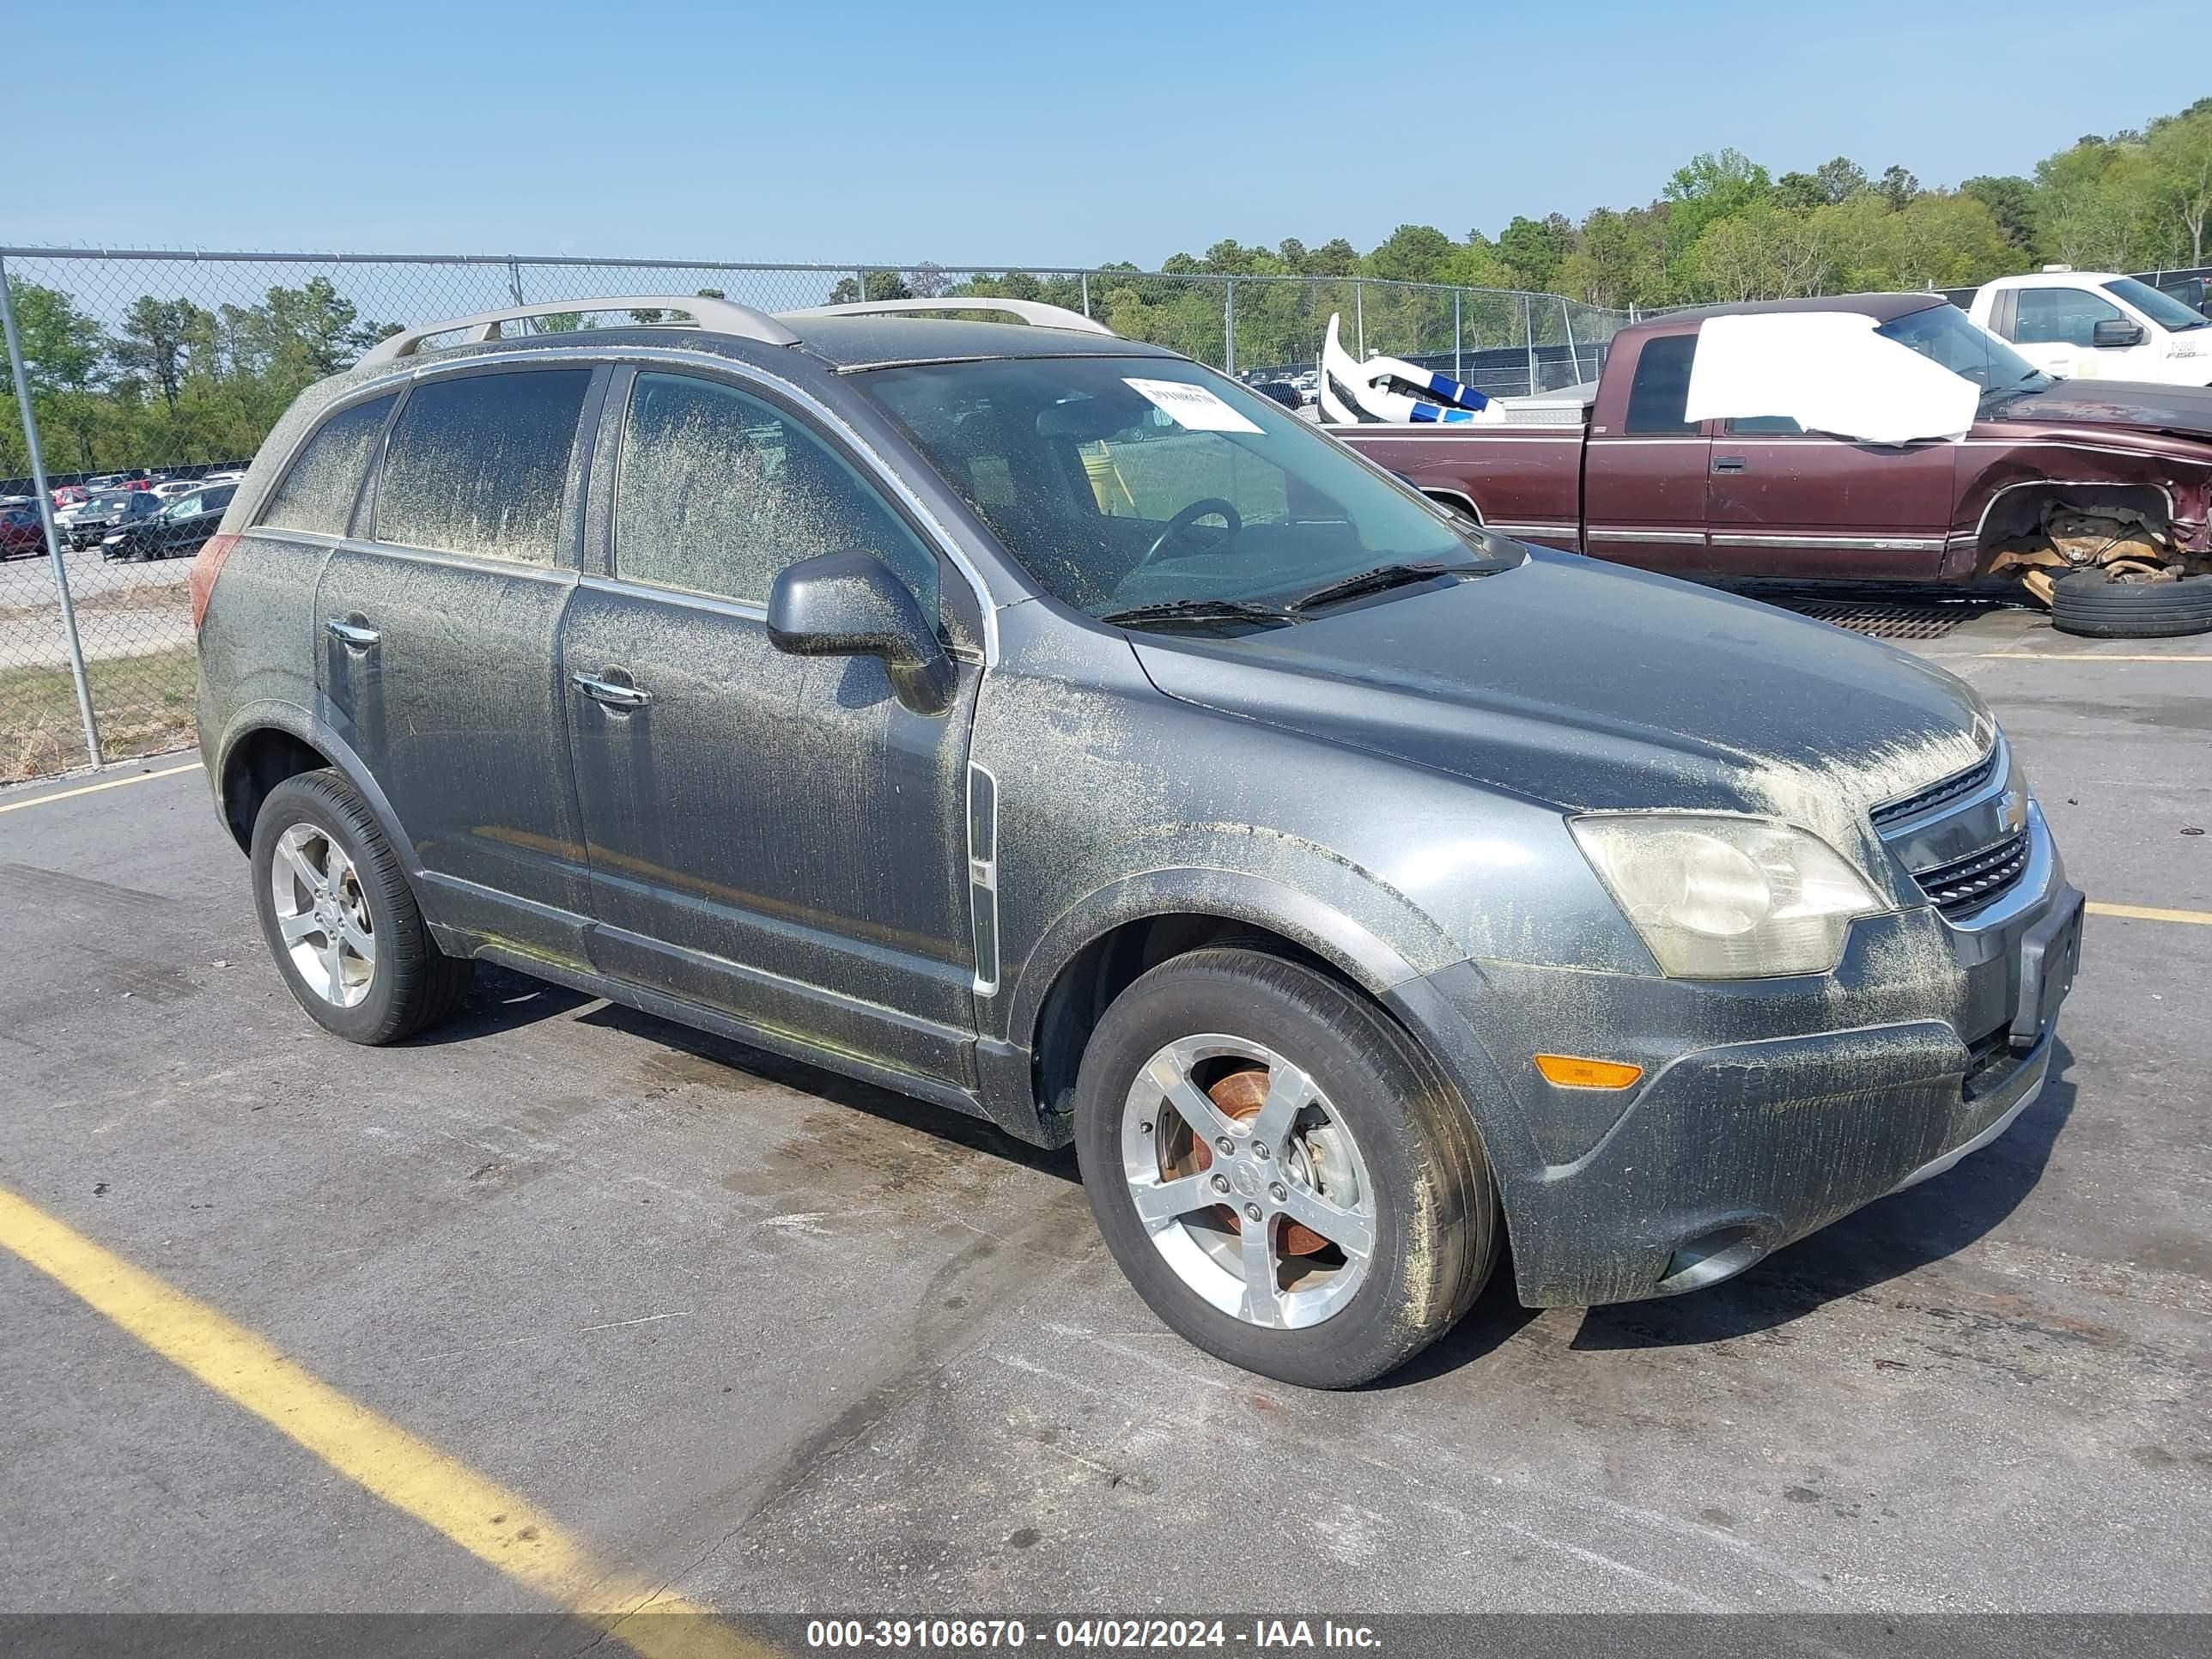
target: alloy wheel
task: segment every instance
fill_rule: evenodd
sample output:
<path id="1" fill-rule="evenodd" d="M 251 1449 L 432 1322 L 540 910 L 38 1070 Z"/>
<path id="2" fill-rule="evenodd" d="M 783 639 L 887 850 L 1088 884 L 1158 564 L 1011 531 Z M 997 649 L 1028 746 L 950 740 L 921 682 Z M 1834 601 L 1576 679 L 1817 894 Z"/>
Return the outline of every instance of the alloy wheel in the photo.
<path id="1" fill-rule="evenodd" d="M 1374 1185 L 1347 1124 L 1308 1073 L 1261 1043 L 1222 1033 L 1182 1037 L 1163 1047 L 1139 1069 L 1124 1103 L 1121 1137 L 1124 1173 L 1137 1214 L 1155 1246 L 1185 1285 L 1220 1311 L 1255 1326 L 1297 1329 L 1317 1324 L 1340 1310 L 1365 1281 L 1376 1247 L 1376 1211 Z"/>
<path id="2" fill-rule="evenodd" d="M 377 948 L 373 918 L 353 861 L 325 830 L 309 822 L 289 827 L 279 837 L 270 867 L 276 927 L 300 980 L 325 1001 L 339 1007 L 355 1007 L 367 996 L 374 978 Z"/>

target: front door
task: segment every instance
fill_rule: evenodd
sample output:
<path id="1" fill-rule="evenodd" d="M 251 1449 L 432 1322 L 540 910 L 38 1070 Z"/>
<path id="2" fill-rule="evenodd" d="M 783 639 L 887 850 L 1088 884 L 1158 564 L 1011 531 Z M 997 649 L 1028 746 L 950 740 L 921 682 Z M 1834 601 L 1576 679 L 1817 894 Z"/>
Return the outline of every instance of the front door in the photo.
<path id="1" fill-rule="evenodd" d="M 2015 306 L 2011 337 L 2019 352 L 2038 368 L 2060 377 L 2130 380 L 2160 380 L 2164 343 L 2159 334 L 2108 296 L 2088 286 L 2029 286 L 2013 291 Z M 2099 346 L 2095 342 L 2095 329 L 2100 322 L 2133 325 L 2140 337 L 2133 344 Z"/>
<path id="2" fill-rule="evenodd" d="M 574 805 L 557 657 L 559 620 L 576 583 L 580 419 L 595 381 L 591 368 L 516 368 L 459 374 L 416 382 L 396 416 L 364 514 L 370 536 L 340 544 L 325 567 L 318 596 L 325 690 L 338 726 L 387 796 L 425 872 L 423 904 L 431 919 L 532 952 L 580 964 L 589 899 L 581 834 Z"/>
<path id="3" fill-rule="evenodd" d="M 799 557 L 859 546 L 879 556 L 937 613 L 938 559 L 837 446 L 765 392 L 704 375 L 639 371 L 611 394 L 594 477 L 608 481 L 612 508 L 595 517 L 598 570 L 576 592 L 562 629 L 562 661 L 597 918 L 591 953 L 602 972 L 901 1071 L 966 1085 L 975 1016 L 964 801 L 969 725 L 979 668 L 963 660 L 960 690 L 948 713 L 924 716 L 902 705 L 875 659 L 805 659 L 780 654 L 767 640 L 763 609 L 775 572 Z"/>
<path id="4" fill-rule="evenodd" d="M 1954 444 L 1939 441 L 1880 447 L 1805 431 L 1790 416 L 1723 420 L 1711 451 L 1707 494 L 1711 571 L 1728 575 L 1883 581 L 1932 580 L 1939 574 L 1954 500 Z"/>

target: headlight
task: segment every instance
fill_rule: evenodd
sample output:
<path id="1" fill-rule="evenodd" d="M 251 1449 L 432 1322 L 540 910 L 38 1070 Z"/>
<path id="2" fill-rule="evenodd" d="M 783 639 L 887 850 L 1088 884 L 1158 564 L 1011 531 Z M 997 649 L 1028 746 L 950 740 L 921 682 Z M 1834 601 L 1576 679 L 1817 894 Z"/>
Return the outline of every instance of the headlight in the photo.
<path id="1" fill-rule="evenodd" d="M 1753 818 L 1646 814 L 1583 816 L 1570 821 L 1577 842 L 1667 975 L 1673 977 L 1751 978 L 1826 972 L 1837 965 L 1850 920 L 1889 908 L 1854 867 L 1820 839 L 1791 825 Z"/>

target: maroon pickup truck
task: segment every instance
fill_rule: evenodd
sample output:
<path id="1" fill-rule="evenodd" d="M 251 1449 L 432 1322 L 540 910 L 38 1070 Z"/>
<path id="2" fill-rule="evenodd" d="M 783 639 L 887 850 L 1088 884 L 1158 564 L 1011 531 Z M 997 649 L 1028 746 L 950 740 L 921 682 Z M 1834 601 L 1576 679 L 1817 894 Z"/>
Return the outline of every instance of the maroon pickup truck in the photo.
<path id="1" fill-rule="evenodd" d="M 1504 533 L 1698 580 L 1976 585 L 2000 571 L 2104 562 L 2100 545 L 2138 554 L 2165 583 L 2208 565 L 2208 495 L 2212 493 L 2212 390 L 2051 379 L 1936 295 L 1872 295 L 1727 307 L 1672 314 L 1630 326 L 1614 337 L 1593 397 L 1509 404 L 1506 426 L 1358 424 L 1329 428 L 1381 464 Z M 1879 331 L 1984 386 L 1972 427 L 1963 438 L 1877 446 L 1806 431 L 1785 416 L 1690 423 L 1683 416 L 1700 323 L 1727 312 L 1846 310 L 1875 317 Z M 2212 605 L 2211 577 L 2183 583 L 2196 609 Z"/>

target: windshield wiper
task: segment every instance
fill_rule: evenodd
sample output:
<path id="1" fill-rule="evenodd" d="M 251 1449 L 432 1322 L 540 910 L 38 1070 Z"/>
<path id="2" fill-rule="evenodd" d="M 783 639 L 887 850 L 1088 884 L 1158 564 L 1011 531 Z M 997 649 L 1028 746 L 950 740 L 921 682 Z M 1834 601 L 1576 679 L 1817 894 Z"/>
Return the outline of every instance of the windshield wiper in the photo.
<path id="1" fill-rule="evenodd" d="M 1291 602 L 1285 609 L 1293 613 L 1303 613 L 1319 605 L 1448 574 L 1489 574 L 1494 567 L 1459 561 L 1431 561 L 1395 562 L 1358 572 L 1326 585 Z"/>
<path id="2" fill-rule="evenodd" d="M 1217 598 L 1194 598 L 1139 605 L 1101 615 L 1099 620 L 1116 626 L 1139 626 L 1153 623 L 1241 621 L 1291 623 L 1302 620 L 1289 609 L 1237 599 Z"/>

